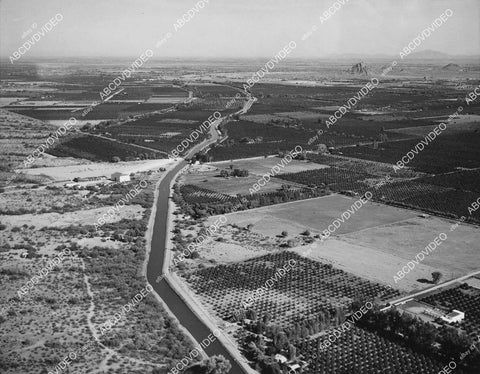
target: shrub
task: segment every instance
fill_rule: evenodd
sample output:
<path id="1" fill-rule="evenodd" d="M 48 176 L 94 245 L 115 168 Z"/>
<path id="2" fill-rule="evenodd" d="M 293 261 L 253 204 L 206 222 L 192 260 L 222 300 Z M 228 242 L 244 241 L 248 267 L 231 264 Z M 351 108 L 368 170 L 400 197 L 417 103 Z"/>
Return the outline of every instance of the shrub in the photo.
<path id="1" fill-rule="evenodd" d="M 435 284 L 439 282 L 442 276 L 442 273 L 437 271 L 433 272 L 432 273 L 432 280 L 434 284 L 435 282 Z"/>

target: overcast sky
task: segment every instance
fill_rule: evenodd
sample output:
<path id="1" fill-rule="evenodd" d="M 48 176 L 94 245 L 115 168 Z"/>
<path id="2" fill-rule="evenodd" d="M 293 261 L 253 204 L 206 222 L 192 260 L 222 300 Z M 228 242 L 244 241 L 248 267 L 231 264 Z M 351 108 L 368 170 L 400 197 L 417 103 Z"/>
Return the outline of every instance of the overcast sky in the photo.
<path id="1" fill-rule="evenodd" d="M 292 57 L 324 57 L 330 54 L 356 53 L 398 55 L 399 51 L 449 7 L 453 12 L 453 16 L 422 43 L 418 50 L 430 49 L 452 54 L 480 54 L 480 0 L 349 0 L 327 21 L 320 25 L 320 16 L 335 0 L 212 0 L 192 19 L 175 33 L 173 23 L 193 6 L 198 0 L 0 0 L 0 56 L 7 57 L 33 35 L 21 37 L 36 22 L 38 30 L 57 13 L 63 14 L 63 21 L 38 41 L 27 53 L 28 57 L 79 57 L 83 56 L 102 57 L 128 57 L 137 56 L 148 48 L 154 50 L 155 57 L 270 57 L 291 40 L 296 41 L 298 45 Z M 155 43 L 169 31 L 174 34 L 161 48 L 155 48 Z M 301 36 L 315 24 L 319 28 L 308 40 L 301 42 Z"/>

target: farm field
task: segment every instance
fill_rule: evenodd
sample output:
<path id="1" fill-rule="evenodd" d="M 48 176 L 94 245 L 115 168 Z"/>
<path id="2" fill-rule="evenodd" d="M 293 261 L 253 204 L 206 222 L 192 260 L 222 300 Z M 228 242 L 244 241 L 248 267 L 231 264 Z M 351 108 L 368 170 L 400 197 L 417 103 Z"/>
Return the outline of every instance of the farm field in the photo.
<path id="1" fill-rule="evenodd" d="M 322 341 L 322 337 L 315 339 L 300 342 L 297 344 L 298 352 L 307 357 L 319 357 L 310 361 L 310 365 L 303 372 L 309 374 L 352 373 L 365 373 L 380 374 L 385 372 L 399 374 L 432 374 L 440 372 L 444 365 L 424 355 L 413 352 L 411 350 L 394 343 L 377 335 L 354 326 L 352 329 L 343 334 L 330 347 L 323 351 L 319 351 L 318 343 Z"/>
<path id="2" fill-rule="evenodd" d="M 389 164 L 370 160 L 350 159 L 343 156 L 308 154 L 308 158 L 317 163 L 329 165 L 330 168 L 282 174 L 277 178 L 306 185 L 326 186 L 330 189 L 337 192 L 353 191 L 362 194 L 369 190 L 373 193 L 373 200 L 379 202 L 398 206 L 411 208 L 440 216 L 458 219 L 464 215 L 468 222 L 480 223 L 480 211 L 468 211 L 468 209 L 478 196 L 476 191 L 480 182 L 478 170 L 468 170 L 462 169 L 436 175 L 423 173 L 414 169 L 406 168 L 402 169 L 397 173 Z M 387 175 L 392 179 L 385 183 Z M 380 183 L 384 185 L 376 185 Z"/>
<path id="3" fill-rule="evenodd" d="M 0 0 L 0 289 L 0 374 L 480 374 L 480 25 L 478 0 L 334 1 L 330 5 L 312 1 L 104 1 L 69 2 Z"/>
<path id="4" fill-rule="evenodd" d="M 212 148 L 207 154 L 213 157 L 213 161 L 219 161 L 277 154 L 279 150 L 288 152 L 292 150 L 298 145 L 305 145 L 314 134 L 314 130 L 305 131 L 300 128 L 278 126 L 274 126 L 270 124 L 261 124 L 242 120 L 231 122 L 224 126 L 226 132 L 229 138 L 229 143 L 225 142 Z M 248 144 L 242 140 L 247 138 L 254 139 L 259 138 L 263 139 L 255 144 Z M 254 103 L 252 108 L 256 108 Z"/>
<path id="5" fill-rule="evenodd" d="M 5 108 L 11 111 L 41 120 L 54 122 L 64 121 L 73 116 L 80 120 L 78 126 L 88 123 L 95 124 L 101 121 L 124 120 L 130 116 L 146 114 L 150 112 L 170 108 L 175 104 L 183 103 L 188 96 L 187 90 L 175 86 L 152 84 L 145 85 L 140 82 L 136 83 L 130 83 L 122 85 L 122 91 L 111 100 L 96 106 L 83 117 L 81 113 L 93 103 L 101 100 L 100 93 L 109 82 L 108 79 L 104 85 L 97 85 L 102 82 L 100 78 L 93 85 L 83 84 L 64 85 L 49 81 L 49 87 L 54 87 L 49 95 L 38 98 L 34 96 L 29 100 L 20 101 Z"/>
<path id="6" fill-rule="evenodd" d="M 73 111 L 74 108 L 68 109 L 56 109 L 53 107 L 37 108 L 33 109 L 27 108 L 14 108 L 8 110 L 40 120 L 67 120 L 72 116 L 76 117 L 77 116 L 87 120 L 108 120 L 120 118 L 125 118 L 131 114 L 138 114 L 142 112 L 137 104 L 127 103 L 123 103 L 119 104 L 115 103 L 105 103 L 107 104 L 98 105 L 84 117 L 80 117 L 83 110 Z M 161 109 L 166 106 L 160 104 L 155 109 Z M 149 107 L 146 111 L 155 110 Z M 88 104 L 83 107 L 85 109 L 89 107 Z"/>
<path id="7" fill-rule="evenodd" d="M 279 235 L 271 236 L 265 235 L 258 231 L 254 231 L 254 226 L 246 231 L 246 226 L 228 222 L 226 227 L 222 228 L 212 236 L 212 240 L 197 249 L 201 257 L 207 260 L 214 260 L 218 263 L 230 263 L 244 260 L 265 254 L 267 252 L 278 252 L 280 248 L 285 248 L 285 244 L 291 239 L 294 245 L 289 250 L 303 256 L 308 249 L 308 258 L 330 265 L 365 279 L 382 284 L 393 284 L 392 274 L 396 274 L 407 260 L 387 251 L 368 247 L 362 243 L 353 243 L 342 237 L 334 238 L 321 242 L 308 236 L 287 232 L 288 236 Z M 429 279 L 435 268 L 420 263 L 415 269 L 415 277 L 407 277 L 394 286 L 399 289 L 408 292 L 424 286 L 416 281 L 418 277 Z M 206 226 L 212 225 L 219 217 L 214 215 L 205 221 Z M 447 277 L 446 270 L 443 277 Z M 305 246 L 310 241 L 309 245 Z"/>
<path id="8" fill-rule="evenodd" d="M 406 166 L 412 167 L 419 171 L 435 174 L 455 171 L 455 169 L 460 167 L 467 168 L 476 168 L 480 167 L 480 149 L 476 146 L 480 140 L 480 133 L 472 131 L 451 135 L 446 132 L 437 138 L 432 142 L 416 157 Z M 410 140 L 385 143 L 375 149 L 370 146 L 363 146 L 346 148 L 342 148 L 342 153 L 346 156 L 361 158 L 369 160 L 387 162 L 394 164 L 399 160 L 421 140 L 420 139 Z"/>
<path id="9" fill-rule="evenodd" d="M 282 161 L 282 157 L 267 157 L 269 158 L 259 157 L 261 158 L 241 159 L 233 160 L 233 162 L 228 161 L 208 163 L 208 164 L 221 169 L 228 169 L 232 164 L 234 168 L 244 169 L 248 170 L 251 174 L 262 175 L 268 172 L 271 172 L 272 167 L 276 165 L 280 165 Z M 313 170 L 326 168 L 329 166 L 315 163 L 305 160 L 293 160 L 288 163 L 284 161 L 285 166 L 281 168 L 281 173 L 294 173 L 306 170 Z"/>
<path id="10" fill-rule="evenodd" d="M 239 194 L 248 195 L 252 186 L 258 182 L 258 178 L 271 170 L 273 166 L 281 164 L 281 158 L 275 157 L 266 158 L 236 160 L 232 162 L 216 162 L 199 165 L 191 165 L 187 172 L 182 175 L 181 182 L 185 184 L 195 185 L 213 191 L 232 196 L 236 196 Z M 280 190 L 283 185 L 288 185 L 293 189 L 298 188 L 298 184 L 285 181 L 274 177 L 258 192 L 266 193 Z M 315 169 L 327 167 L 319 164 L 303 161 L 294 160 L 281 169 L 287 171 L 295 171 L 303 169 Z M 249 171 L 249 176 L 245 177 L 220 177 L 220 170 L 230 170 L 230 166 L 234 169 L 245 169 Z"/>
<path id="11" fill-rule="evenodd" d="M 100 126 L 91 131 L 94 134 L 99 134 L 108 136 L 125 143 L 146 146 L 164 152 L 169 152 L 176 148 L 185 138 L 191 139 L 190 147 L 200 142 L 209 135 L 208 130 L 203 130 L 203 134 L 199 129 L 203 122 L 207 120 L 213 113 L 205 110 L 194 110 L 183 108 L 182 109 L 164 114 L 154 114 L 144 118 L 136 119 L 121 123 L 112 123 L 104 126 Z M 197 129 L 197 139 L 192 138 L 191 135 Z"/>
<path id="12" fill-rule="evenodd" d="M 446 174 L 418 179 L 419 182 L 421 182 L 449 188 L 453 188 L 458 191 L 459 190 L 476 192 L 480 192 L 480 170 L 461 170 Z"/>
<path id="13" fill-rule="evenodd" d="M 431 272 L 441 271 L 445 280 L 460 276 L 480 268 L 478 253 L 475 243 L 480 234 L 479 229 L 475 226 L 463 224 L 450 231 L 453 221 L 435 217 L 419 218 L 414 212 L 375 203 L 368 203 L 343 223 L 328 240 L 312 243 L 313 249 L 309 256 L 313 259 L 328 263 L 364 278 L 385 284 L 391 284 L 400 289 L 407 291 L 422 289 L 429 284 L 418 282 L 419 279 L 431 279 Z M 330 195 L 324 197 L 265 207 L 226 215 L 229 223 L 244 227 L 252 223 L 250 231 L 273 239 L 285 231 L 289 234 L 284 240 L 300 236 L 308 228 L 312 235 L 322 232 L 356 200 L 339 195 Z M 394 284 L 394 275 L 442 232 L 447 234 L 447 240 L 411 272 L 398 283 Z M 306 250 L 301 246 L 292 250 L 300 254 Z M 212 216 L 206 222 L 213 223 L 217 217 Z"/>
<path id="14" fill-rule="evenodd" d="M 459 219 L 464 216 L 468 222 L 480 223 L 480 213 L 478 210 L 473 212 L 468 210 L 472 203 L 478 199 L 478 193 L 454 189 L 411 181 L 411 182 L 392 184 L 380 188 L 377 193 L 380 197 L 380 201 L 388 201 L 389 203 L 398 204 L 442 216 Z"/>
<path id="15" fill-rule="evenodd" d="M 453 221 L 435 217 L 424 218 L 416 217 L 401 222 L 375 227 L 360 231 L 349 233 L 341 236 L 341 240 L 353 245 L 361 245 L 365 247 L 396 256 L 402 259 L 406 262 L 410 261 L 436 237 L 442 232 L 447 235 L 447 239 L 433 252 L 423 260 L 421 264 L 441 271 L 446 278 L 457 277 L 479 269 L 480 265 L 480 255 L 477 243 L 480 236 L 480 227 L 462 223 L 451 232 Z M 404 278 L 399 283 L 408 280 L 414 281 L 426 276 L 415 268 Z M 393 282 L 393 273 L 391 278 Z"/>
<path id="16" fill-rule="evenodd" d="M 261 296 L 256 295 L 252 307 L 259 317 L 269 313 L 272 317 L 272 322 L 285 328 L 314 318 L 320 313 L 329 313 L 336 308 L 349 308 L 350 303 L 355 297 L 376 298 L 379 294 L 381 300 L 387 300 L 392 297 L 399 295 L 398 291 L 391 290 L 379 284 L 365 280 L 343 271 L 288 251 L 284 251 L 253 258 L 236 264 L 220 265 L 190 272 L 186 272 L 182 275 L 193 290 L 208 306 L 214 310 L 217 317 L 224 320 L 229 320 L 236 310 L 243 309 L 243 302 L 249 304 L 249 299 L 253 292 L 271 278 L 278 269 L 290 264 L 292 268 Z"/>
<path id="17" fill-rule="evenodd" d="M 238 90 L 224 85 L 216 84 L 203 84 L 199 85 L 195 84 L 187 85 L 187 88 L 192 88 L 195 92 L 195 94 L 203 97 L 214 96 L 227 97 L 234 96 L 240 91 Z"/>
<path id="18" fill-rule="evenodd" d="M 241 119 L 255 123 L 266 124 L 271 121 L 280 120 L 287 118 L 294 118 L 300 120 L 313 120 L 326 119 L 330 116 L 326 114 L 319 114 L 318 112 L 308 111 L 303 112 L 299 111 L 297 112 L 278 112 L 270 114 L 249 114 L 240 116 Z"/>
<path id="19" fill-rule="evenodd" d="M 150 147 L 166 153 L 170 152 L 196 129 L 201 125 L 196 124 L 160 123 L 150 120 L 150 124 L 144 125 L 136 122 L 109 127 L 104 130 L 110 134 L 116 140 L 130 144 L 136 144 Z M 206 137 L 206 133 L 204 133 L 193 144 L 200 141 Z"/>
<path id="20" fill-rule="evenodd" d="M 377 161 L 373 161 L 361 159 L 350 158 L 339 155 L 325 154 L 307 153 L 308 160 L 321 164 L 342 169 L 349 169 L 354 172 L 362 172 L 366 174 L 383 178 L 387 175 L 391 175 L 392 178 L 407 179 L 411 179 L 417 177 L 424 176 L 424 173 L 412 171 L 411 169 L 406 168 L 398 170 L 393 176 L 394 171 L 393 166 L 390 164 Z"/>
<path id="21" fill-rule="evenodd" d="M 330 239 L 322 243 L 316 242 L 312 244 L 312 249 L 308 256 L 313 260 L 330 264 L 335 267 L 365 279 L 382 284 L 391 286 L 403 292 L 409 292 L 422 289 L 427 285 L 424 283 L 419 283 L 416 279 L 431 279 L 431 275 L 433 271 L 442 270 L 445 280 L 451 278 L 451 274 L 446 270 L 433 267 L 423 263 L 416 265 L 414 271 L 411 272 L 399 282 L 395 283 L 394 276 L 416 254 L 409 258 L 403 258 L 386 250 L 373 248 L 361 242 L 354 242 L 346 240 L 342 237 Z M 299 254 L 305 253 L 305 246 L 300 246 L 289 250 Z M 388 246 L 388 235 L 384 241 Z"/>
<path id="22" fill-rule="evenodd" d="M 267 324 L 274 332 L 276 325 L 290 333 L 300 331 L 301 338 L 293 342 L 297 349 L 297 355 L 301 355 L 308 365 L 303 372 L 315 374 L 319 373 L 346 372 L 366 370 L 370 373 L 380 373 L 384 371 L 386 359 L 393 372 L 401 374 L 418 373 L 430 374 L 435 370 L 440 370 L 443 365 L 433 359 L 405 348 L 393 342 L 358 327 L 354 327 L 341 335 L 330 347 L 323 351 L 319 351 L 319 344 L 330 332 L 330 316 L 336 316 L 334 310 L 341 308 L 348 310 L 350 301 L 355 297 L 374 298 L 378 295 L 383 294 L 382 300 L 387 300 L 399 293 L 319 262 L 288 252 L 270 254 L 233 264 L 213 266 L 205 269 L 186 272 L 182 275 L 206 309 L 219 320 L 228 321 L 242 308 L 242 302 L 247 302 L 257 288 L 273 277 L 275 272 L 293 260 L 295 264 L 287 273 L 259 295 L 255 293 L 253 300 L 249 305 L 247 314 L 259 319 L 268 315 Z M 242 340 L 243 330 L 234 334 Z"/>
<path id="23" fill-rule="evenodd" d="M 357 199 L 335 194 L 322 197 L 255 209 L 244 212 L 233 213 L 228 215 L 229 222 L 245 226 L 249 223 L 253 224 L 252 230 L 268 236 L 278 235 L 284 230 L 293 235 L 299 234 L 307 229 L 314 233 L 321 233 L 337 218 L 341 216 L 343 212 L 347 211 Z M 405 220 L 415 216 L 414 212 L 369 202 L 357 211 L 336 230 L 334 235 L 340 235 L 369 228 Z"/>
<path id="24" fill-rule="evenodd" d="M 180 180 L 185 184 L 195 185 L 199 187 L 234 197 L 238 194 L 249 194 L 249 189 L 258 181 L 258 177 L 251 175 L 247 177 L 221 177 L 218 170 L 213 170 L 211 171 L 205 171 L 198 173 L 193 172 L 185 173 Z M 262 192 L 270 192 L 279 190 L 285 183 L 281 180 L 272 178 L 269 183 L 262 188 Z"/>
<path id="25" fill-rule="evenodd" d="M 278 177 L 284 180 L 302 184 L 306 186 L 310 185 L 323 186 L 327 186 L 331 189 L 337 192 L 347 191 L 350 190 L 362 194 L 368 191 L 369 187 L 366 181 L 374 178 L 374 175 L 369 174 L 361 170 L 355 170 L 340 168 L 334 166 L 332 167 L 317 169 L 312 169 L 295 173 L 287 173 L 279 175 Z"/>
<path id="26" fill-rule="evenodd" d="M 196 185 L 180 185 L 180 190 L 183 198 L 189 205 L 202 204 L 206 205 L 225 202 L 231 201 L 232 202 L 237 200 L 234 197 L 204 188 Z"/>
<path id="27" fill-rule="evenodd" d="M 181 184 L 176 184 L 174 188 L 174 193 L 173 197 L 175 202 L 180 204 L 182 212 L 196 218 L 203 218 L 213 215 L 222 214 L 265 206 L 320 197 L 329 194 L 325 191 L 320 189 L 302 188 L 283 188 L 276 191 L 264 192 L 260 192 L 232 197 L 232 196 L 190 184 L 185 185 Z"/>
<path id="28" fill-rule="evenodd" d="M 105 138 L 101 138 L 86 134 L 87 135 L 78 135 L 67 138 L 46 152 L 57 157 L 75 157 L 87 159 L 93 161 L 113 161 L 113 157 L 117 157 L 121 160 L 125 161 L 129 159 L 142 158 L 165 158 L 165 155 L 157 151 L 119 142 Z"/>
<path id="29" fill-rule="evenodd" d="M 476 115 L 460 115 L 456 118 L 449 122 L 447 126 L 449 134 L 454 133 L 470 132 L 474 132 L 480 128 L 480 116 Z M 419 138 L 424 137 L 430 132 L 441 122 L 445 122 L 448 120 L 448 116 L 439 119 L 434 122 L 438 122 L 434 125 L 411 127 L 407 127 L 396 129 L 387 130 L 390 132 L 409 135 L 412 135 Z"/>

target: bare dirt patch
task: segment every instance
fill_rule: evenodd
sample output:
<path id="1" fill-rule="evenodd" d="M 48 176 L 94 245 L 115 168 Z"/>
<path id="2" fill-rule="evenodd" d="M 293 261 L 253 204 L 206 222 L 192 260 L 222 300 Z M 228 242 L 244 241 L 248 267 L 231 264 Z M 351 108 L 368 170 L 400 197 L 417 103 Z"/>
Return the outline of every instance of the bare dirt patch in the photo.
<path id="1" fill-rule="evenodd" d="M 331 238 L 323 242 L 316 240 L 316 247 L 308 257 L 321 261 L 326 262 L 362 277 L 408 291 L 422 289 L 430 285 L 432 271 L 441 271 L 444 281 L 480 269 L 478 250 L 475 244 L 480 238 L 479 227 L 464 224 L 451 231 L 452 221 L 435 217 L 421 218 L 414 212 L 370 202 L 357 211 L 335 231 Z M 311 235 L 320 234 L 356 200 L 336 194 L 324 197 L 260 208 L 225 215 L 229 223 L 243 228 L 251 223 L 250 232 L 276 240 L 277 245 L 288 240 L 302 238 L 305 230 L 309 229 Z M 447 240 L 421 262 L 400 281 L 396 283 L 393 277 L 429 243 L 442 232 L 447 234 Z M 294 250 L 300 254 L 305 251 L 304 247 L 299 247 Z M 288 234 L 285 238 L 280 234 L 284 231 Z M 216 219 L 212 216 L 208 221 Z"/>
<path id="2" fill-rule="evenodd" d="M 229 222 L 241 225 L 254 224 L 252 230 L 268 236 L 277 235 L 284 230 L 291 234 L 297 234 L 308 229 L 313 233 L 320 233 L 352 206 L 358 199 L 346 197 L 341 195 L 330 195 L 322 197 L 298 201 L 233 213 L 227 215 Z M 397 222 L 414 217 L 415 213 L 406 210 L 369 202 L 358 210 L 335 231 L 335 235 L 343 234 L 381 225 Z"/>
<path id="3" fill-rule="evenodd" d="M 218 263 L 226 263 L 243 261 L 250 258 L 262 255 L 268 253 L 267 251 L 260 249 L 247 248 L 247 247 L 232 243 L 214 242 L 201 248 L 201 256 L 208 260 L 214 260 Z"/>
<path id="4" fill-rule="evenodd" d="M 126 162 L 110 163 L 95 163 L 54 167 L 34 168 L 24 170 L 25 173 L 33 175 L 38 174 L 44 174 L 56 180 L 72 180 L 76 177 L 80 178 L 87 177 L 92 177 L 105 176 L 109 178 L 113 172 L 119 172 L 127 174 L 145 171 L 148 170 L 157 169 L 161 167 L 168 167 L 172 161 L 167 159 L 160 159 L 158 160 L 147 160 Z"/>
<path id="5" fill-rule="evenodd" d="M 359 242 L 349 242 L 342 239 L 330 239 L 323 242 L 318 242 L 312 251 L 308 253 L 308 258 L 325 263 L 329 263 L 336 267 L 366 279 L 384 284 L 389 284 L 394 288 L 409 292 L 410 291 L 425 288 L 428 284 L 422 284 L 415 281 L 419 278 L 431 279 L 431 273 L 438 269 L 427 265 L 421 264 L 415 268 L 415 276 L 408 276 L 395 284 L 393 276 L 405 265 L 408 260 L 394 254 L 367 247 Z M 293 251 L 301 255 L 305 255 L 306 247 L 302 246 L 293 249 Z M 446 278 L 451 278 L 452 274 L 447 272 L 447 269 L 443 269 Z"/>
<path id="6" fill-rule="evenodd" d="M 416 217 L 405 221 L 389 224 L 379 227 L 374 227 L 342 236 L 342 240 L 351 243 L 361 243 L 361 245 L 400 257 L 407 262 L 411 260 L 429 243 L 442 232 L 447 235 L 447 239 L 433 252 L 422 261 L 422 265 L 429 266 L 436 269 L 442 269 L 451 276 L 457 277 L 480 269 L 480 251 L 477 244 L 480 239 L 480 227 L 466 224 L 458 226 L 454 231 L 449 230 L 453 222 L 441 218 L 431 217 L 427 219 Z M 417 274 L 417 265 L 406 278 L 416 279 L 421 278 L 422 274 Z M 431 279 L 430 274 L 426 279 Z"/>

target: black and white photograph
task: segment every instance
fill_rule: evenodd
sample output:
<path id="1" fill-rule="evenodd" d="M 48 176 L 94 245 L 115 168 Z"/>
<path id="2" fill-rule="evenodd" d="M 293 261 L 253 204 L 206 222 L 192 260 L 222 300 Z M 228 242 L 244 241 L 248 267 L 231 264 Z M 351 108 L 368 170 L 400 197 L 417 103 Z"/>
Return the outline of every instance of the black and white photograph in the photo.
<path id="1" fill-rule="evenodd" d="M 480 374 L 480 1 L 471 0 L 0 0 L 0 374 Z"/>

